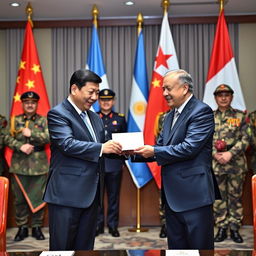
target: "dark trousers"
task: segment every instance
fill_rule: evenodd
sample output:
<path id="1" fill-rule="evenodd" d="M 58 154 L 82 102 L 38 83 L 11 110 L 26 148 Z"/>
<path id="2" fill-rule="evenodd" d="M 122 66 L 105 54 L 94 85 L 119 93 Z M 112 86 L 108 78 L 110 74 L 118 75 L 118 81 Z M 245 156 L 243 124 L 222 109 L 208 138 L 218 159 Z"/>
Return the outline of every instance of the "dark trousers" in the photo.
<path id="1" fill-rule="evenodd" d="M 120 190 L 122 174 L 122 171 L 117 171 L 115 172 L 105 172 L 104 181 L 105 187 L 107 194 L 107 201 L 108 205 L 107 210 L 107 226 L 111 228 L 115 228 L 118 226 L 119 218 L 119 206 Z M 104 219 L 105 221 L 104 212 L 104 207 L 100 208 L 99 209 L 98 222 L 98 226 L 104 226 Z"/>
<path id="2" fill-rule="evenodd" d="M 99 203 L 99 198 L 100 197 L 96 196 L 91 206 L 87 208 L 78 208 L 63 206 L 52 204 L 48 204 L 49 214 L 49 222 L 50 244 L 50 251 L 75 250 L 93 250 L 94 244 L 97 221 L 97 214 Z"/>
<path id="3" fill-rule="evenodd" d="M 210 205 L 195 209 L 183 212 L 175 212 L 171 210 L 167 203 L 165 204 L 167 231 L 168 249 L 193 249 L 210 250 L 214 249 L 214 227 L 213 212 L 212 205 Z"/>

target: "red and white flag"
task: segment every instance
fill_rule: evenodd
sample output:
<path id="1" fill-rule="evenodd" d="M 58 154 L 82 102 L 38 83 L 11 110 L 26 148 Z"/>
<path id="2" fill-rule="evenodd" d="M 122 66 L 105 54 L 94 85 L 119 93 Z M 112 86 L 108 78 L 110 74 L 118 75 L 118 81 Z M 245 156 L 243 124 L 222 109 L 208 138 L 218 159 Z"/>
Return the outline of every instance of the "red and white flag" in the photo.
<path id="1" fill-rule="evenodd" d="M 246 109 L 243 94 L 241 88 L 234 57 L 231 44 L 228 30 L 224 14 L 224 9 L 222 9 L 219 16 L 216 31 L 212 52 L 210 62 L 207 80 L 205 87 L 204 96 L 203 101 L 209 105 L 213 110 L 217 109 L 217 105 L 215 101 L 213 93 L 217 87 L 222 84 L 226 84 L 230 86 L 234 91 L 234 97 L 231 105 L 234 108 L 242 110 L 242 111 Z"/>
<path id="2" fill-rule="evenodd" d="M 29 91 L 33 91 L 37 93 L 40 97 L 38 105 L 37 113 L 43 116 L 46 116 L 50 108 L 48 97 L 39 59 L 30 21 L 28 21 L 26 26 L 23 49 L 19 66 L 18 75 L 17 75 L 15 92 L 14 93 L 11 111 L 10 115 L 12 120 L 15 116 L 23 113 L 22 105 L 20 97 L 24 92 Z M 12 149 L 6 148 L 5 156 L 8 164 L 10 165 L 11 161 L 12 153 Z M 46 150 L 47 155 L 49 160 L 50 152 L 49 145 L 47 145 Z"/>
<path id="3" fill-rule="evenodd" d="M 169 108 L 163 95 L 162 85 L 163 77 L 167 71 L 179 69 L 178 61 L 169 24 L 168 19 L 168 14 L 169 13 L 165 12 L 162 22 L 160 37 L 160 40 L 155 60 L 154 67 L 150 89 L 148 103 L 146 113 L 144 129 L 144 134 L 145 144 L 150 145 L 154 145 L 156 141 L 155 140 L 155 125 L 156 119 L 160 113 L 167 111 Z M 160 168 L 155 162 L 147 163 L 157 184 L 160 189 L 161 186 L 161 177 Z"/>

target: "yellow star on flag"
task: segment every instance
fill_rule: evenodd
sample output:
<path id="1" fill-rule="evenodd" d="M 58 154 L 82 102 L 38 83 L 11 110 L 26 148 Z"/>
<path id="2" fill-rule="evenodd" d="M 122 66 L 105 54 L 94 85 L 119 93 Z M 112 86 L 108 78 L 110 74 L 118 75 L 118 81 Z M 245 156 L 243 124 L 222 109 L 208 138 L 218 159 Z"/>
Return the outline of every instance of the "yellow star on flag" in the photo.
<path id="1" fill-rule="evenodd" d="M 20 62 L 19 69 L 25 69 L 25 67 L 26 61 L 22 61 L 22 59 Z"/>
<path id="2" fill-rule="evenodd" d="M 30 89 L 35 87 L 34 83 L 35 81 L 28 80 L 28 81 L 25 85 Z"/>
<path id="3" fill-rule="evenodd" d="M 41 72 L 40 69 L 40 65 L 38 65 L 34 64 L 32 68 L 30 69 L 35 72 L 33 73 L 36 74 L 37 72 Z"/>
<path id="4" fill-rule="evenodd" d="M 17 76 L 16 83 L 19 84 L 20 82 L 20 76 Z"/>
<path id="5" fill-rule="evenodd" d="M 20 101 L 20 94 L 18 92 L 14 95 L 13 99 L 14 98 L 15 103 Z"/>
<path id="6" fill-rule="evenodd" d="M 153 82 L 152 80 L 152 85 L 155 87 L 153 88 L 160 87 L 160 80 L 156 79 L 155 78 Z"/>

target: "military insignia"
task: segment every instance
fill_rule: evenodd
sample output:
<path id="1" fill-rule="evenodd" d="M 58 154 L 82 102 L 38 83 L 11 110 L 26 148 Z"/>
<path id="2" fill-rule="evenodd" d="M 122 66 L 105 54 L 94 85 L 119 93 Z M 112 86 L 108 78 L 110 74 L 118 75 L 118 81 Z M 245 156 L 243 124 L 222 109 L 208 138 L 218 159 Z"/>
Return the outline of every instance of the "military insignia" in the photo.
<path id="1" fill-rule="evenodd" d="M 230 118 L 227 120 L 227 124 L 231 127 L 232 126 L 239 127 L 241 122 L 239 118 Z"/>
<path id="2" fill-rule="evenodd" d="M 113 121 L 112 122 L 113 125 L 117 125 L 117 121 L 115 120 Z"/>
<path id="3" fill-rule="evenodd" d="M 103 92 L 106 97 L 108 94 L 108 90 L 104 90 L 104 92 Z"/>
<path id="4" fill-rule="evenodd" d="M 34 96 L 33 92 L 28 92 L 30 93 L 27 93 L 28 98 L 33 98 L 33 94 Z"/>
<path id="5" fill-rule="evenodd" d="M 122 113 L 117 114 L 122 117 L 124 117 L 124 114 Z"/>

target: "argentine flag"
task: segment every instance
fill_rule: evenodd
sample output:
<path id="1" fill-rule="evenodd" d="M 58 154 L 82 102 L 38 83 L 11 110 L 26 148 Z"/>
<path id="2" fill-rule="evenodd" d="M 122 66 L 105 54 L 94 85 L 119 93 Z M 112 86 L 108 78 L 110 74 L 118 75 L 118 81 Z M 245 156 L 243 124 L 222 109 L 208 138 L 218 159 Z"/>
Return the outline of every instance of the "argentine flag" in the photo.
<path id="1" fill-rule="evenodd" d="M 145 114 L 147 105 L 148 93 L 148 84 L 146 64 L 146 60 L 144 48 L 144 39 L 142 29 L 138 37 L 135 59 L 134 73 L 133 78 L 131 96 L 130 101 L 130 105 L 128 115 L 128 132 L 143 132 L 144 126 Z M 131 175 L 134 182 L 137 188 L 141 188 L 148 182 L 152 179 L 152 175 L 146 163 L 133 163 L 129 160 L 127 160 L 126 163 Z"/>
<path id="2" fill-rule="evenodd" d="M 100 90 L 104 89 L 109 87 L 105 70 L 103 62 L 103 60 L 100 45 L 97 29 L 95 25 L 93 23 L 91 44 L 89 49 L 87 61 L 86 68 L 94 72 L 101 77 L 102 81 L 100 85 Z M 95 112 L 99 111 L 99 105 L 96 101 L 92 107 Z"/>

